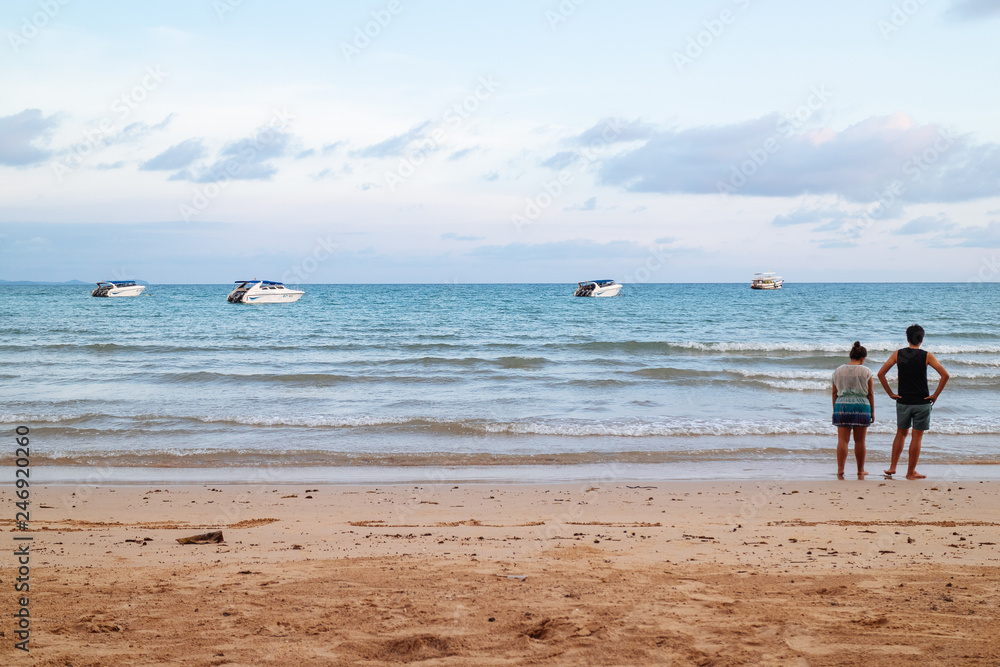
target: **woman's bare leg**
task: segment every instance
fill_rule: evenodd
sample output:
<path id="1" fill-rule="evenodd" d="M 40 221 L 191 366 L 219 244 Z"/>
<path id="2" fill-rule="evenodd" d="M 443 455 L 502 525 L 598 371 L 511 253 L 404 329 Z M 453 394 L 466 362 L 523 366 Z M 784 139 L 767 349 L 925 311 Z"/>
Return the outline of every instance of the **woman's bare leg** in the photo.
<path id="1" fill-rule="evenodd" d="M 867 427 L 859 426 L 853 428 L 855 448 L 855 454 L 859 479 L 863 479 L 868 474 L 865 470 L 866 450 L 866 441 Z"/>
<path id="2" fill-rule="evenodd" d="M 838 427 L 837 461 L 838 469 L 837 474 L 838 478 L 844 478 L 844 470 L 848 453 L 849 440 L 852 428 L 848 427 Z"/>

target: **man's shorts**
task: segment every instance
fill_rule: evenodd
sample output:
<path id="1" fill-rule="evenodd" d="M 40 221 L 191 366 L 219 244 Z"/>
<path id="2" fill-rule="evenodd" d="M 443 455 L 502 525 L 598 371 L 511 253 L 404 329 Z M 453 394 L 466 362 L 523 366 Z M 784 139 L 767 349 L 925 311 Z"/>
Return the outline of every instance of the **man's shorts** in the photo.
<path id="1" fill-rule="evenodd" d="M 897 427 L 901 429 L 911 429 L 923 431 L 929 430 L 932 404 L 921 404 L 911 405 L 901 404 L 897 402 L 896 406 L 897 420 Z"/>

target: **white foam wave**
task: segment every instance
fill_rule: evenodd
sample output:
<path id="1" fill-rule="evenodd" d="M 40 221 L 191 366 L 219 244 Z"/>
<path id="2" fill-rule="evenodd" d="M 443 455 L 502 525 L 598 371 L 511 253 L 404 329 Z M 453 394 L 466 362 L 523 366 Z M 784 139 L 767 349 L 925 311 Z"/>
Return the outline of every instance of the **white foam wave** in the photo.
<path id="1" fill-rule="evenodd" d="M 678 348 L 712 352 L 821 352 L 847 355 L 851 347 L 842 343 L 810 343 L 802 341 L 777 342 L 773 341 L 723 342 L 707 342 L 687 341 L 687 342 L 666 343 Z M 936 354 L 1000 354 L 1000 345 L 936 345 L 930 344 L 923 348 Z M 873 352 L 893 352 L 904 346 L 898 341 L 882 341 L 864 344 L 870 355 Z"/>
<path id="2" fill-rule="evenodd" d="M 258 427 L 331 429 L 378 428 L 401 429 L 405 432 L 450 435 L 466 433 L 582 437 L 591 436 L 618 437 L 656 437 L 819 435 L 831 435 L 832 427 L 828 418 L 779 420 L 707 419 L 652 419 L 633 418 L 598 420 L 532 418 L 504 421 L 468 418 L 431 418 L 416 416 L 397 416 L 356 415 L 344 417 L 304 416 L 189 416 L 147 415 L 124 418 L 108 415 L 61 416 L 53 415 L 0 415 L 0 423 L 33 425 L 67 423 L 66 433 L 78 431 L 73 424 L 93 419 L 126 419 L 125 423 L 105 428 L 84 428 L 91 438 L 94 430 L 112 432 L 124 428 L 131 430 L 153 427 L 156 422 L 168 421 L 174 426 L 181 422 Z M 934 418 L 933 433 L 949 435 L 1000 435 L 1000 417 L 987 417 L 974 419 Z M 894 434 L 895 426 L 888 419 L 873 424 L 872 433 Z"/>

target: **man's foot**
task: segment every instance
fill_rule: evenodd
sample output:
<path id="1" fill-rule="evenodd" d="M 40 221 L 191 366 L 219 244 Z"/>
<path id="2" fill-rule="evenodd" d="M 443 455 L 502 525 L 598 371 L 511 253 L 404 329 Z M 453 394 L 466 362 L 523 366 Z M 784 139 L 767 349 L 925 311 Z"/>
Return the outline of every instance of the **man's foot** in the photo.
<path id="1" fill-rule="evenodd" d="M 837 474 L 837 478 L 841 480 L 845 479 L 845 475 L 843 471 L 839 471 Z"/>
<path id="2" fill-rule="evenodd" d="M 891 476 L 897 473 L 896 472 L 895 468 L 888 470 L 884 470 L 884 474 L 890 476 Z"/>
<path id="3" fill-rule="evenodd" d="M 859 471 L 858 474 L 858 478 L 859 480 L 863 480 L 868 475 L 867 471 Z"/>
<path id="4" fill-rule="evenodd" d="M 906 479 L 910 480 L 914 480 L 925 479 L 926 475 L 921 474 L 914 472 L 906 474 Z"/>

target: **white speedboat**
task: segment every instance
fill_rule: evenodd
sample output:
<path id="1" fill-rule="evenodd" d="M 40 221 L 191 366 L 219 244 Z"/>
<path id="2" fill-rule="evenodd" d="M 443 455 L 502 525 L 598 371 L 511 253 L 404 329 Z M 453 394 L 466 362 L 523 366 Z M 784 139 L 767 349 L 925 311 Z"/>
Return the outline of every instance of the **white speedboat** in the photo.
<path id="1" fill-rule="evenodd" d="M 771 272 L 754 273 L 751 285 L 752 289 L 770 290 L 781 289 L 783 282 L 783 278 Z"/>
<path id="2" fill-rule="evenodd" d="M 138 296 L 142 293 L 146 286 L 142 285 L 138 285 L 135 281 L 101 281 L 97 283 L 97 287 L 91 293 L 93 297 L 133 297 Z"/>
<path id="3" fill-rule="evenodd" d="M 287 288 L 280 282 L 257 280 L 235 281 L 237 286 L 228 296 L 228 302 L 233 303 L 258 304 L 269 303 L 291 303 L 297 301 L 304 295 L 304 291 Z"/>
<path id="4" fill-rule="evenodd" d="M 596 280 L 577 283 L 579 288 L 575 291 L 574 296 L 581 297 L 610 297 L 617 296 L 622 288 L 622 285 L 612 280 Z"/>

